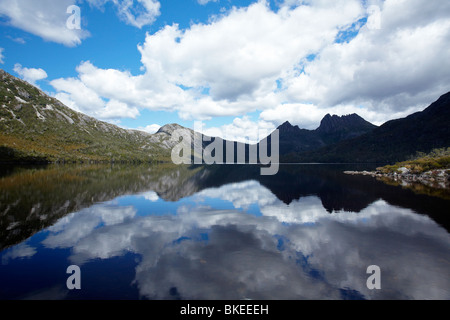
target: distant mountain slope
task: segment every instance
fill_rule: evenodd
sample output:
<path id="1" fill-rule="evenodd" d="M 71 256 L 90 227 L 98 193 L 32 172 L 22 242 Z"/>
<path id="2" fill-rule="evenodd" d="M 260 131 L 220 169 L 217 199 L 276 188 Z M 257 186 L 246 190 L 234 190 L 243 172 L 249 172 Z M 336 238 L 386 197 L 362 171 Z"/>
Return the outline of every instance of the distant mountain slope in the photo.
<path id="1" fill-rule="evenodd" d="M 344 140 L 354 138 L 374 130 L 376 126 L 368 122 L 356 114 L 349 115 L 340 117 L 335 115 L 332 116 L 328 114 L 323 118 L 319 127 L 315 130 L 300 129 L 298 126 L 292 126 L 288 121 L 278 127 L 280 138 L 279 142 L 280 146 L 280 155 L 286 155 L 292 153 L 302 153 L 319 149 L 319 148 Z"/>
<path id="2" fill-rule="evenodd" d="M 148 162 L 171 161 L 171 150 L 180 142 L 171 138 L 175 129 L 185 129 L 191 140 L 190 149 L 204 149 L 218 138 L 202 139 L 201 134 L 176 124 L 165 125 L 155 135 L 135 130 L 126 130 L 114 125 L 100 121 L 70 109 L 57 100 L 48 96 L 36 87 L 11 75 L 0 69 L 0 162 L 61 161 L 131 161 Z M 327 115 L 323 118 L 319 127 L 315 130 L 301 129 L 286 122 L 279 127 L 280 162 L 368 162 L 391 163 L 402 161 L 419 151 L 427 153 L 433 149 L 450 146 L 450 91 L 425 110 L 401 119 L 390 121 L 378 128 L 355 114 L 340 117 Z M 237 155 L 239 150 L 245 150 L 245 162 L 249 161 L 249 150 L 255 150 L 259 154 L 260 143 L 252 146 L 234 142 L 234 162 L 238 162 Z"/>
<path id="3" fill-rule="evenodd" d="M 423 152 L 427 153 L 436 148 L 450 147 L 450 92 L 445 94 L 423 111 L 415 113 L 405 118 L 390 121 L 368 133 L 356 138 L 339 142 L 333 145 L 327 146 L 315 151 L 303 153 L 292 153 L 286 157 L 289 161 L 308 162 L 355 162 L 392 163 L 403 161 L 419 152 Z"/>
<path id="4" fill-rule="evenodd" d="M 111 124 L 103 122 L 74 111 L 55 99 L 48 96 L 37 88 L 5 72 L 0 69 L 0 161 L 78 161 L 82 160 L 115 161 L 156 161 L 167 158 L 170 153 L 160 142 L 149 139 L 151 135 L 141 131 L 123 129 Z"/>
<path id="5" fill-rule="evenodd" d="M 279 141 L 280 155 L 288 154 L 293 152 L 298 153 L 314 150 L 321 147 L 327 145 L 321 139 L 319 135 L 313 130 L 301 129 L 297 126 L 293 126 L 287 121 L 278 127 L 279 133 Z"/>

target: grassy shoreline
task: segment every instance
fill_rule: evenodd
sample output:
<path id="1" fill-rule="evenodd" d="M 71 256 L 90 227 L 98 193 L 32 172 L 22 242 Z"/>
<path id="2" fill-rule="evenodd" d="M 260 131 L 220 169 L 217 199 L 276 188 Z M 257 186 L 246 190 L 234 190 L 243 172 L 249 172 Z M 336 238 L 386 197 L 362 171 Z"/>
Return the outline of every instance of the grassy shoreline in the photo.
<path id="1" fill-rule="evenodd" d="M 450 148 L 434 149 L 430 154 L 424 154 L 420 153 L 415 157 L 409 160 L 377 168 L 376 171 L 365 171 L 361 172 L 353 171 L 346 171 L 345 174 L 356 175 L 364 175 L 373 177 L 380 181 L 388 184 L 397 185 L 410 189 L 416 193 L 426 194 L 436 196 L 450 200 Z"/>
<path id="2" fill-rule="evenodd" d="M 443 170 L 450 169 L 450 147 L 448 148 L 435 149 L 428 154 L 418 153 L 415 157 L 410 160 L 399 162 L 393 165 L 388 165 L 383 167 L 377 168 L 377 171 L 387 174 L 390 173 L 395 173 L 400 171 L 404 172 L 408 171 L 408 173 L 415 174 L 421 174 L 429 171 L 436 170 Z"/>

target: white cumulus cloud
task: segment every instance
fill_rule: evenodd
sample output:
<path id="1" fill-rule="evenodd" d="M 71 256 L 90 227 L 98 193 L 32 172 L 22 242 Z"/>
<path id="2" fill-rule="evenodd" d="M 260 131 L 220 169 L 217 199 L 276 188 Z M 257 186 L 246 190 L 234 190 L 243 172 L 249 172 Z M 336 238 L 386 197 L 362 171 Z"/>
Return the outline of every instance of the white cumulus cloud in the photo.
<path id="1" fill-rule="evenodd" d="M 134 75 L 127 71 L 99 68 L 90 62 L 82 62 L 77 68 L 79 76 L 75 79 L 58 79 L 52 83 L 60 96 L 64 97 L 75 108 L 96 113 L 95 108 L 103 108 L 111 100 L 117 113 L 103 112 L 110 117 L 124 115 L 134 117 L 142 109 L 176 112 L 184 120 L 206 120 L 216 117 L 232 117 L 236 120 L 228 126 L 238 132 L 250 136 L 258 126 L 273 127 L 287 120 L 302 127 L 312 129 L 316 128 L 326 113 L 342 115 L 356 113 L 377 124 L 421 110 L 450 89 L 450 25 L 450 2 L 414 0 L 360 1 L 356 0 L 284 1 L 275 12 L 266 1 L 261 0 L 246 7 L 232 9 L 223 14 L 211 17 L 207 23 L 192 24 L 184 30 L 176 24 L 168 25 L 153 33 L 147 33 L 143 42 L 136 47 L 141 54 L 142 74 Z M 66 81 L 87 89 L 94 100 L 103 102 L 86 105 L 74 90 L 65 90 L 62 83 Z M 368 5 L 376 5 L 380 28 L 373 28 L 375 18 Z M 260 112 L 260 119 L 250 120 L 246 115 Z M 90 1 L 102 6 L 107 0 Z"/>
<path id="2" fill-rule="evenodd" d="M 114 4 L 117 10 L 117 13 L 120 19 L 126 23 L 135 27 L 140 28 L 146 25 L 151 25 L 156 19 L 160 14 L 160 5 L 159 1 L 151 0 L 86 0 L 91 4 L 97 7 L 102 8 L 108 1 Z"/>
<path id="3" fill-rule="evenodd" d="M 68 28 L 67 23 L 71 16 L 67 11 L 70 6 L 80 4 L 84 1 L 70 0 L 2 0 L 0 3 L 0 17 L 6 17 L 7 24 L 25 31 L 40 37 L 47 41 L 59 43 L 69 47 L 73 47 L 81 44 L 83 40 L 90 36 L 90 32 L 82 27 L 80 28 Z M 160 14 L 160 5 L 159 1 L 153 0 L 85 0 L 96 8 L 102 9 L 107 2 L 112 2 L 116 8 L 118 17 L 125 23 L 138 28 L 152 24 Z M 81 10 L 81 21 L 83 21 L 83 10 Z"/>
<path id="4" fill-rule="evenodd" d="M 14 71 L 24 80 L 34 85 L 36 85 L 36 81 L 38 81 L 47 78 L 47 74 L 44 69 L 38 68 L 30 68 L 22 67 L 22 65 L 17 63 L 14 67 Z"/>
<path id="5" fill-rule="evenodd" d="M 115 99 L 114 95 L 101 96 L 100 94 L 79 79 L 75 78 L 69 78 L 65 79 L 61 78 L 50 81 L 50 84 L 58 91 L 54 96 L 66 105 L 77 111 L 102 119 L 109 120 L 123 118 L 136 118 L 139 114 L 139 110 L 134 106 L 127 104 L 126 102 Z"/>
<path id="6" fill-rule="evenodd" d="M 302 6 L 292 10 L 282 9 L 277 13 L 273 12 L 265 1 L 260 1 L 246 8 L 234 9 L 228 14 L 206 25 L 200 24 L 194 25 L 186 30 L 180 30 L 177 25 L 167 26 L 154 34 L 148 34 L 144 43 L 139 49 L 142 55 L 142 61 L 148 73 L 162 76 L 168 81 L 192 88 L 208 88 L 213 101 L 234 101 L 272 92 L 275 81 L 300 61 L 303 57 L 316 52 L 333 42 L 337 33 L 337 27 L 347 25 L 363 14 L 358 1 L 333 1 L 326 7 L 318 7 Z M 340 15 L 336 15 L 335 11 L 339 8 Z"/>
<path id="7" fill-rule="evenodd" d="M 88 31 L 83 29 L 69 29 L 66 24 L 67 20 L 70 16 L 67 12 L 67 7 L 77 4 L 75 0 L 18 0 L 2 0 L 0 3 L 0 17 L 7 17 L 7 24 L 25 31 L 40 37 L 47 41 L 56 42 L 71 47 L 79 45 L 86 38 L 90 35 Z"/>
<path id="8" fill-rule="evenodd" d="M 143 131 L 144 131 L 151 134 L 156 133 L 161 127 L 160 125 L 156 124 L 152 124 L 144 127 L 139 127 L 136 129 Z"/>
<path id="9" fill-rule="evenodd" d="M 202 133 L 208 136 L 215 137 L 220 137 L 227 140 L 253 144 L 258 142 L 266 137 L 273 132 L 276 128 L 272 122 L 268 122 L 263 120 L 256 121 L 252 121 L 249 117 L 245 116 L 241 118 L 235 118 L 230 124 L 226 124 L 222 126 L 218 127 L 206 128 L 202 130 L 198 130 Z"/>
<path id="10" fill-rule="evenodd" d="M 445 57 L 450 55 L 450 16 L 442 14 L 442 11 L 450 12 L 450 5 L 439 2 L 431 3 L 424 1 L 400 1 L 386 0 L 381 11 L 381 29 L 375 31 L 363 26 L 356 38 L 348 42 L 331 44 L 322 50 L 316 59 L 306 65 L 303 73 L 285 78 L 286 100 L 298 102 L 309 101 L 323 108 L 344 104 L 355 106 L 364 105 L 367 109 L 390 116 L 396 112 L 406 111 L 413 106 L 416 112 L 449 90 L 450 71 L 450 62 Z M 410 19 L 403 19 L 404 11 Z"/>

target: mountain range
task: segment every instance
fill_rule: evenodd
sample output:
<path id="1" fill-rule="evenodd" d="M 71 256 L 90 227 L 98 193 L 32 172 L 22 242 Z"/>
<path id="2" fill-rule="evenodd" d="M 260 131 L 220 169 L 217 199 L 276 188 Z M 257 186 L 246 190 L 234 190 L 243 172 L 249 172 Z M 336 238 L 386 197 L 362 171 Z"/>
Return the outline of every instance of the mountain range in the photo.
<path id="1" fill-rule="evenodd" d="M 169 124 L 161 127 L 157 133 L 151 134 L 137 130 L 127 130 L 82 114 L 69 108 L 56 99 L 49 96 L 36 87 L 11 75 L 0 69 L 0 162 L 42 162 L 73 161 L 124 162 L 170 162 L 171 151 L 178 142 L 172 140 L 173 131 L 184 128 L 190 136 L 191 143 L 188 147 L 194 150 L 204 149 L 219 138 L 211 137 L 202 140 L 202 134 L 175 124 Z M 435 148 L 450 146 L 450 92 L 441 97 L 427 109 L 404 118 L 390 121 L 378 127 L 365 120 L 356 114 L 343 116 L 327 115 L 323 118 L 318 128 L 314 130 L 302 129 L 287 122 L 278 127 L 280 162 L 366 162 L 389 163 L 404 160 L 418 152 L 427 152 Z M 236 161 L 236 151 L 241 147 L 246 149 L 246 163 L 251 145 L 233 142 Z M 261 142 L 253 146 L 259 150 Z M 266 142 L 271 143 L 270 138 L 265 138 Z"/>
<path id="2" fill-rule="evenodd" d="M 423 111 L 412 114 L 404 118 L 389 121 L 380 126 L 372 130 L 355 138 L 345 139 L 310 152 L 300 153 L 293 151 L 286 158 L 294 162 L 305 162 L 370 163 L 393 163 L 406 160 L 410 157 L 414 156 L 419 152 L 428 153 L 436 148 L 450 147 L 450 91 L 442 96 Z"/>
<path id="3" fill-rule="evenodd" d="M 286 155 L 291 153 L 300 154 L 308 151 L 312 151 L 341 141 L 351 139 L 370 132 L 377 127 L 355 114 L 339 117 L 339 116 L 327 114 L 322 120 L 318 128 L 314 130 L 301 129 L 297 126 L 293 126 L 287 121 L 278 127 L 280 136 L 279 140 L 280 148 L 280 156 Z"/>

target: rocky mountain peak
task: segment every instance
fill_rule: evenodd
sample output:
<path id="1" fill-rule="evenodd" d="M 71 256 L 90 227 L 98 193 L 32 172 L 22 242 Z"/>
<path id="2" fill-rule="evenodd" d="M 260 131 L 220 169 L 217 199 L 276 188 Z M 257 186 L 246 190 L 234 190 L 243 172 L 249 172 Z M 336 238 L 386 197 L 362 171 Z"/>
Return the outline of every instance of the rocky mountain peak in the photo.
<path id="1" fill-rule="evenodd" d="M 161 127 L 157 132 L 158 133 L 165 133 L 169 135 L 173 135 L 172 134 L 175 130 L 182 129 L 187 129 L 176 123 L 171 123 L 173 124 L 168 124 Z"/>
<path id="2" fill-rule="evenodd" d="M 368 122 L 358 115 L 357 114 L 353 114 L 341 116 L 327 114 L 322 120 L 319 126 L 316 131 L 320 133 L 333 133 L 341 131 L 367 129 L 369 130 L 375 128 L 375 126 L 369 122 Z"/>
<path id="3" fill-rule="evenodd" d="M 296 132 L 300 130 L 298 126 L 293 126 L 288 120 L 278 127 L 278 129 L 280 132 L 281 133 L 292 133 Z"/>

